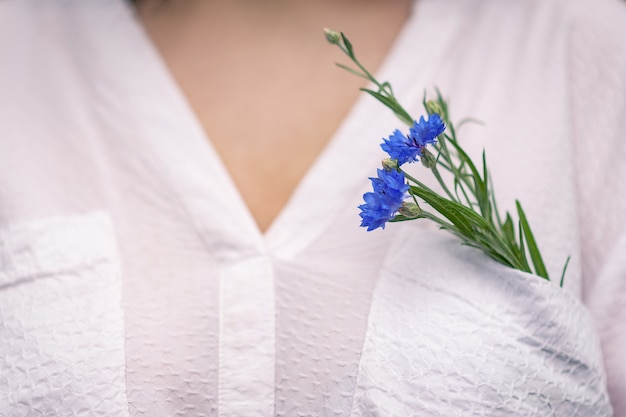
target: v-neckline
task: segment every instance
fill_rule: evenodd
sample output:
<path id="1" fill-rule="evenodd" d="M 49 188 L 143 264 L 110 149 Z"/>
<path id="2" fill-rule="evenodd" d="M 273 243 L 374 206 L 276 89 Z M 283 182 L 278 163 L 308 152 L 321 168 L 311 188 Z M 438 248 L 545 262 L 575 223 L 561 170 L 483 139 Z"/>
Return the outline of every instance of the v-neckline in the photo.
<path id="1" fill-rule="evenodd" d="M 143 35 L 146 48 L 151 50 L 153 63 L 146 63 L 155 67 L 158 74 L 154 74 L 166 90 L 160 100 L 169 96 L 166 112 L 172 123 L 172 133 L 178 132 L 179 139 L 160 142 L 155 152 L 160 155 L 168 182 L 190 214 L 195 225 L 218 258 L 228 259 L 236 254 L 247 253 L 271 252 L 273 256 L 289 258 L 298 253 L 327 228 L 338 211 L 347 204 L 355 204 L 355 228 L 358 224 L 357 205 L 364 188 L 368 185 L 367 177 L 373 174 L 382 155 L 377 146 L 379 139 L 400 124 L 393 115 L 370 97 L 363 94 L 359 97 L 337 129 L 298 183 L 287 201 L 264 233 L 260 230 L 249 208 L 183 92 L 150 39 L 137 21 Z M 379 79 L 392 81 L 401 103 L 418 92 L 408 86 L 424 79 L 421 71 L 429 63 L 403 57 L 409 43 L 418 41 L 423 44 L 428 35 L 415 20 L 422 19 L 425 0 L 413 1 L 409 15 L 382 61 L 377 73 Z M 397 67 L 417 76 L 398 80 L 390 78 Z M 376 119 L 376 131 L 362 122 Z M 413 71 L 405 70 L 409 63 Z"/>

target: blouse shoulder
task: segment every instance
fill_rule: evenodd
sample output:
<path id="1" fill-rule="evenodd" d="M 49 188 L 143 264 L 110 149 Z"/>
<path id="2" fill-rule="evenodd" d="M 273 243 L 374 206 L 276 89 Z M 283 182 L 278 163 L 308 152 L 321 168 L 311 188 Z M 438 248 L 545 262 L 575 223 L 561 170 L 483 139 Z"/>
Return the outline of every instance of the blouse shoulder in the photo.
<path id="1" fill-rule="evenodd" d="M 556 5 L 567 18 L 568 27 L 573 34 L 584 34 L 595 39 L 599 43 L 614 45 L 626 50 L 626 1 L 622 0 L 555 0 Z"/>

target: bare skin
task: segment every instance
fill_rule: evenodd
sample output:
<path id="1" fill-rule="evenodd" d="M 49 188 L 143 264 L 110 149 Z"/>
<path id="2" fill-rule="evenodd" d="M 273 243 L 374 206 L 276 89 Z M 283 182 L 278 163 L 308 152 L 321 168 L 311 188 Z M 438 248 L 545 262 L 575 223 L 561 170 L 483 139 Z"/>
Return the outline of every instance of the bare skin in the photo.
<path id="1" fill-rule="evenodd" d="M 338 61 L 346 62 L 337 50 L 325 42 L 321 28 L 328 27 L 344 31 L 356 45 L 360 59 L 370 68 L 378 68 L 410 12 L 410 0 L 176 0 L 162 6 L 155 6 L 162 0 L 146 0 L 138 5 L 140 19 L 190 104 L 233 179 L 261 231 L 265 231 L 280 212 L 304 175 L 322 151 L 354 103 L 364 82 L 340 71 L 332 63 Z"/>

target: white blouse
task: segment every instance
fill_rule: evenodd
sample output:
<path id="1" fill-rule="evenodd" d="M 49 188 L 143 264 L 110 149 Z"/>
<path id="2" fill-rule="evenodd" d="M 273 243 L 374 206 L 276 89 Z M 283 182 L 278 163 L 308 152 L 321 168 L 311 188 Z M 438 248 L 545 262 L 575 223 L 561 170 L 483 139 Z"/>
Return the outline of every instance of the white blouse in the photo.
<path id="1" fill-rule="evenodd" d="M 523 202 L 552 276 L 558 276 L 568 254 L 572 254 L 564 289 L 531 275 L 506 269 L 422 221 L 392 225 L 370 233 L 359 227 L 358 207 L 383 156 L 378 144 L 400 123 L 370 97 L 360 99 L 268 231 L 261 233 L 205 133 L 127 4 L 120 0 L 0 1 L 0 399 L 0 416 L 345 416 L 598 416 L 626 416 L 626 328 L 626 163 L 626 8 L 618 0 L 576 1 L 419 0 L 378 75 L 390 81 L 402 102 L 418 117 L 424 90 L 438 86 L 450 102 L 454 120 L 472 116 L 486 123 L 463 126 L 459 136 L 473 155 L 486 148 L 501 209 L 513 209 L 515 197 Z M 428 176 L 416 165 L 414 175 Z"/>

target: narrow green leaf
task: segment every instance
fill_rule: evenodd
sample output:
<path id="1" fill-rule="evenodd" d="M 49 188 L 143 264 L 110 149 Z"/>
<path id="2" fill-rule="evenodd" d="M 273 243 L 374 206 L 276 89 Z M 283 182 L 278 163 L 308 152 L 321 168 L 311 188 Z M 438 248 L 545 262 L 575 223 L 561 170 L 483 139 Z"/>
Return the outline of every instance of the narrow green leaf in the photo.
<path id="1" fill-rule="evenodd" d="M 410 191 L 413 194 L 421 198 L 438 212 L 449 220 L 458 228 L 460 232 L 467 236 L 473 235 L 472 226 L 468 219 L 465 218 L 454 205 L 455 204 L 441 197 L 437 194 L 431 191 L 419 187 L 411 186 Z"/>
<path id="2" fill-rule="evenodd" d="M 493 224 L 492 212 L 492 208 L 490 199 L 489 178 L 486 160 L 485 150 L 483 149 L 482 155 L 483 169 L 483 186 L 484 194 L 479 202 L 481 208 L 481 212 L 488 221 Z"/>
<path id="3" fill-rule="evenodd" d="M 401 120 L 410 126 L 413 124 L 413 120 L 409 114 L 399 105 L 395 99 L 386 96 L 380 93 L 366 88 L 362 88 L 361 90 L 369 94 L 379 101 L 384 105 L 390 109 Z"/>
<path id="4" fill-rule="evenodd" d="M 530 272 L 530 269 L 522 264 L 515 252 L 515 243 L 509 245 L 503 237 L 498 234 L 493 225 L 488 222 L 473 210 L 461 204 L 447 200 L 437 194 L 430 191 L 431 196 L 423 196 L 427 193 L 415 193 L 422 198 L 440 213 L 454 223 L 454 220 L 450 218 L 446 212 L 441 211 L 441 209 L 452 211 L 454 215 L 462 217 L 464 221 L 469 222 L 472 227 L 471 233 L 467 234 L 465 230 L 455 223 L 460 230 L 471 240 L 483 245 L 481 249 L 487 253 L 491 251 L 495 252 L 507 260 L 506 264 L 521 270 Z M 436 207 L 431 204 L 433 200 L 439 205 Z M 413 192 L 417 190 L 410 190 Z"/>
<path id="5" fill-rule="evenodd" d="M 526 254 L 526 250 L 524 238 L 524 233 L 523 233 L 521 221 L 519 222 L 518 223 L 518 231 L 520 239 L 519 250 L 519 255 L 520 261 L 521 261 L 528 272 L 531 272 L 530 268 Z"/>
<path id="6" fill-rule="evenodd" d="M 501 230 L 506 240 L 509 244 L 514 244 L 516 247 L 516 242 L 514 229 L 513 222 L 509 214 L 507 212 L 506 218 L 503 224 L 502 225 Z"/>
<path id="7" fill-rule="evenodd" d="M 458 201 L 454 195 L 450 192 L 445 182 L 437 169 L 436 163 L 431 169 L 432 174 L 434 175 L 441 187 L 444 191 L 450 200 L 454 201 Z"/>
<path id="8" fill-rule="evenodd" d="M 457 227 L 450 223 L 446 222 L 428 211 L 422 210 L 420 214 L 420 218 L 424 218 L 432 221 L 439 225 L 440 229 L 446 230 L 458 236 L 464 236 L 460 232 Z M 465 237 L 462 238 L 465 239 Z"/>
<path id="9" fill-rule="evenodd" d="M 381 84 L 381 90 L 387 92 L 390 96 L 394 96 L 393 88 L 389 82 L 385 82 Z"/>
<path id="10" fill-rule="evenodd" d="M 519 268 L 519 265 L 516 261 L 515 257 L 507 246 L 503 246 L 500 240 L 496 239 L 494 235 L 485 235 L 477 232 L 476 241 L 480 243 L 479 248 L 493 258 L 504 264 L 514 268 Z"/>
<path id="11" fill-rule="evenodd" d="M 560 286 L 562 289 L 565 276 L 566 271 L 570 260 L 571 256 L 568 256 L 565 263 L 562 273 L 560 281 Z"/>
<path id="12" fill-rule="evenodd" d="M 343 32 L 341 32 L 341 36 L 343 41 L 344 46 L 345 45 L 348 55 L 354 60 L 355 58 L 353 49 L 352 45 Z"/>
<path id="13" fill-rule="evenodd" d="M 461 120 L 456 123 L 456 129 L 458 130 L 464 125 L 470 123 L 474 123 L 484 126 L 485 124 L 484 122 L 478 119 L 468 117 Z"/>
<path id="14" fill-rule="evenodd" d="M 502 223 L 500 215 L 495 197 L 495 193 L 493 191 L 490 196 L 492 201 L 493 211 L 495 214 L 496 220 L 499 227 L 502 228 Z M 491 184 L 492 183 L 494 181 L 490 180 Z"/>
<path id="15" fill-rule="evenodd" d="M 459 203 L 445 199 L 431 190 L 428 190 L 418 187 L 411 186 L 410 193 L 416 195 L 425 201 L 441 214 L 448 219 L 463 232 L 470 236 L 474 236 L 477 232 L 481 230 L 493 236 L 497 236 L 492 226 L 483 218 L 471 209 Z"/>
<path id="16" fill-rule="evenodd" d="M 395 113 L 398 109 L 396 104 L 393 100 L 386 96 L 378 92 L 366 88 L 362 88 L 361 91 L 366 92 L 379 101 Z"/>
<path id="17" fill-rule="evenodd" d="M 439 152 L 437 156 L 437 161 L 438 165 L 445 169 L 447 171 L 451 173 L 453 173 L 452 168 L 445 162 L 441 160 L 440 155 L 441 157 L 441 152 Z M 454 179 L 457 180 L 456 176 Z"/>
<path id="18" fill-rule="evenodd" d="M 543 261 L 539 250 L 533 234 L 524 212 L 520 203 L 516 201 L 517 209 L 520 220 L 521 228 L 526 238 L 527 245 L 531 260 L 535 269 L 536 274 L 548 280 L 549 280 L 548 274 Z"/>
<path id="19" fill-rule="evenodd" d="M 489 180 L 487 165 L 486 160 L 486 156 L 484 148 L 482 153 L 483 171 L 483 177 L 484 183 L 486 188 L 488 188 L 488 178 Z"/>
<path id="20" fill-rule="evenodd" d="M 352 74 L 365 79 L 369 79 L 366 75 L 360 72 L 359 71 L 345 65 L 339 63 L 335 63 L 335 65 L 347 71 Z"/>
<path id="21" fill-rule="evenodd" d="M 463 183 L 459 180 L 458 176 L 454 176 L 454 190 L 457 197 L 457 201 L 461 202 L 461 199 L 458 193 L 459 188 L 465 200 L 465 203 L 467 203 L 467 206 L 471 207 L 472 205 L 473 204 L 464 188 Z"/>
<path id="22" fill-rule="evenodd" d="M 472 160 L 456 141 L 454 138 L 449 138 L 449 141 L 457 152 L 461 165 L 459 165 L 459 170 L 463 169 L 466 164 L 470 168 L 472 181 L 467 181 L 466 183 L 470 189 L 471 193 L 475 196 L 479 204 L 484 204 L 485 198 L 489 198 L 484 185 L 484 181 L 481 179 L 480 174 L 476 168 L 476 166 Z"/>
<path id="23" fill-rule="evenodd" d="M 453 138 L 450 138 L 449 142 L 451 143 L 457 152 L 461 161 L 467 164 L 471 171 L 475 181 L 479 183 L 482 188 L 483 182 L 477 169 L 470 157 L 467 154 Z"/>

